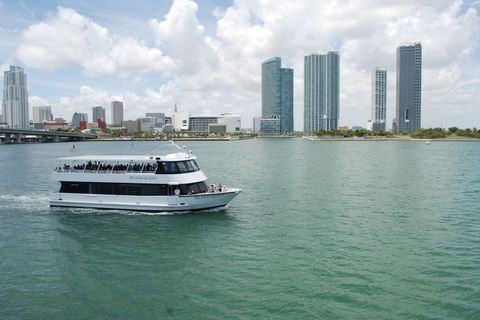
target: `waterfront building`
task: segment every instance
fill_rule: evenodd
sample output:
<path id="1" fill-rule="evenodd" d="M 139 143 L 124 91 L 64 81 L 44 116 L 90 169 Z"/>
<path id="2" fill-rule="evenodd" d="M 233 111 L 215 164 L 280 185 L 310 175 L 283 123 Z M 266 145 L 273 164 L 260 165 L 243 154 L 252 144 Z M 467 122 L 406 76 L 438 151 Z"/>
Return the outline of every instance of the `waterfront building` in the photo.
<path id="1" fill-rule="evenodd" d="M 88 122 L 88 115 L 85 113 L 79 113 L 75 112 L 72 118 L 71 127 L 74 128 L 80 128 L 80 122 L 85 121 L 83 122 Z"/>
<path id="2" fill-rule="evenodd" d="M 188 131 L 197 132 L 207 132 L 210 124 L 218 124 L 218 116 L 212 115 L 191 115 L 189 121 L 189 127 Z"/>
<path id="3" fill-rule="evenodd" d="M 55 120 L 47 121 L 43 123 L 43 126 L 46 131 L 52 131 L 60 129 L 62 130 L 69 129 L 71 128 L 71 124 L 66 122 L 66 121 L 61 118 L 56 118 Z"/>
<path id="4" fill-rule="evenodd" d="M 177 105 L 175 105 L 174 110 L 174 112 L 172 116 L 172 122 L 174 130 L 177 131 L 183 130 L 188 131 L 189 127 L 189 123 L 190 113 L 187 111 L 180 111 L 179 113 Z"/>
<path id="5" fill-rule="evenodd" d="M 6 122 L 9 128 L 16 129 L 30 129 L 29 109 L 27 85 L 27 77 L 22 67 L 10 66 L 10 70 L 4 72 L 4 85 L 3 94 L 2 113 L 4 122 Z"/>
<path id="6" fill-rule="evenodd" d="M 264 134 L 272 135 L 276 135 L 281 134 L 281 120 L 279 115 L 274 115 L 274 116 L 263 118 L 260 121 L 260 132 Z"/>
<path id="7" fill-rule="evenodd" d="M 122 126 L 122 122 L 124 119 L 124 107 L 123 102 L 119 101 L 113 101 L 111 102 L 111 106 L 112 120 L 111 118 L 112 123 L 112 127 L 120 127 Z"/>
<path id="8" fill-rule="evenodd" d="M 105 110 L 106 109 L 101 106 L 97 106 L 92 108 L 92 120 L 93 122 L 97 122 L 99 120 L 103 121 L 101 122 L 106 122 Z"/>
<path id="9" fill-rule="evenodd" d="M 204 132 L 211 132 L 210 126 L 217 126 L 219 129 L 223 124 L 225 127 L 225 132 L 241 132 L 241 116 L 237 115 L 230 114 L 212 115 L 204 114 L 206 115 L 193 115 L 189 117 L 189 131 Z"/>
<path id="10" fill-rule="evenodd" d="M 121 126 L 123 128 L 125 128 L 126 132 L 137 132 L 141 130 L 141 123 L 138 119 L 136 120 L 130 120 L 122 121 Z"/>
<path id="11" fill-rule="evenodd" d="M 281 134 L 294 131 L 294 70 L 290 68 L 281 68 L 281 57 L 275 57 L 262 62 L 262 119 L 266 119 L 274 117 L 280 124 L 278 134 Z"/>
<path id="12" fill-rule="evenodd" d="M 155 131 L 155 130 L 157 119 L 156 117 L 148 116 L 144 117 L 139 118 L 140 126 L 140 131 L 145 132 L 151 132 Z"/>
<path id="13" fill-rule="evenodd" d="M 377 131 L 386 131 L 386 122 L 387 88 L 387 72 L 386 68 L 377 67 L 372 70 L 371 79 L 371 120 L 368 124 L 367 129 Z"/>
<path id="14" fill-rule="evenodd" d="M 165 123 L 165 113 L 146 113 L 146 117 L 155 117 L 156 119 L 156 123 L 155 127 L 160 128 L 158 127 L 163 127 L 163 126 Z"/>
<path id="15" fill-rule="evenodd" d="M 422 84 L 422 45 L 418 41 L 417 43 L 400 45 L 397 49 L 396 82 L 396 116 L 392 124 L 393 131 L 400 133 L 405 131 L 412 133 L 421 127 L 421 106 Z"/>
<path id="16" fill-rule="evenodd" d="M 305 56 L 304 65 L 304 131 L 308 133 L 312 133 L 317 130 L 327 130 L 338 129 L 338 125 L 340 105 L 340 57 L 338 52 L 334 51 L 330 51 L 326 54 L 313 54 Z"/>
<path id="17" fill-rule="evenodd" d="M 165 114 L 163 113 L 146 113 L 146 117 L 155 117 L 156 119 L 155 124 L 154 126 L 156 131 L 161 131 L 165 124 Z"/>

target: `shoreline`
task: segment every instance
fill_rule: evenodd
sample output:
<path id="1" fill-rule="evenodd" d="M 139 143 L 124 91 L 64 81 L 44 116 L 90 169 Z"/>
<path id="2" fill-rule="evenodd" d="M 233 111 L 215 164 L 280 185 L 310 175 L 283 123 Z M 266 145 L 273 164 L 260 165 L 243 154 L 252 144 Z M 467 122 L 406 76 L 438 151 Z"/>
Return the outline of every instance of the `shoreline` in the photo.
<path id="1" fill-rule="evenodd" d="M 461 137 L 461 138 L 457 137 L 453 138 L 427 138 L 423 139 L 407 137 L 403 138 L 378 138 L 370 137 L 366 138 L 360 137 L 332 137 L 320 138 L 312 136 L 302 136 L 303 139 L 314 141 L 426 141 L 430 142 L 435 141 L 440 141 L 453 142 L 457 141 L 466 142 L 480 142 L 480 139 L 472 138 L 465 137 L 465 138 Z"/>

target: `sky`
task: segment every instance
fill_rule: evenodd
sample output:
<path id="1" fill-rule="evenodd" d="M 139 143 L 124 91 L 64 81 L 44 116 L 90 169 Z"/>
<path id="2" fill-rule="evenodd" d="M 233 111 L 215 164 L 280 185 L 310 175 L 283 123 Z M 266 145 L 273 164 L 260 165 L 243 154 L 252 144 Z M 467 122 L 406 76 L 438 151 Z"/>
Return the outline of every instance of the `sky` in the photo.
<path id="1" fill-rule="evenodd" d="M 301 1 L 281 0 L 143 0 L 129 1 L 107 0 L 98 1 L 48 0 L 0 0 L 0 65 L 4 72 L 12 65 L 24 68 L 27 78 L 30 108 L 34 106 L 51 105 L 54 116 L 71 121 L 74 112 L 87 113 L 90 122 L 94 105 L 106 108 L 107 124 L 111 121 L 111 100 L 124 101 L 125 120 L 134 120 L 148 112 L 161 112 L 170 117 L 176 104 L 179 111 L 189 111 L 192 115 L 228 113 L 242 115 L 242 128 L 252 128 L 253 117 L 261 115 L 261 62 L 274 57 L 282 57 L 282 66 L 294 69 L 295 131 L 303 131 L 304 56 L 314 53 L 324 54 L 332 50 L 340 53 L 340 126 L 365 126 L 371 118 L 371 70 L 376 67 L 384 67 L 388 69 L 387 128 L 391 128 L 395 112 L 396 62 L 396 47 L 406 43 L 421 42 L 423 51 L 422 107 L 422 128 L 439 127 L 480 128 L 480 0 L 459 1 L 455 0 L 305 0 Z"/>

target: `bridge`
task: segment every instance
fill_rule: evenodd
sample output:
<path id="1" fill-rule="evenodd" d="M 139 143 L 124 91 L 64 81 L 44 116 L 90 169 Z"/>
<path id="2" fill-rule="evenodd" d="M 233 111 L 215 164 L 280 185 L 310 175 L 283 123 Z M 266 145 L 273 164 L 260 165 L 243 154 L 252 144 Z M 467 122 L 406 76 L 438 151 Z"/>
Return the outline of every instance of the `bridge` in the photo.
<path id="1" fill-rule="evenodd" d="M 32 130 L 10 129 L 6 129 L 0 128 L 0 138 L 3 143 L 21 143 L 23 139 L 23 141 L 51 142 L 70 141 L 80 141 L 90 139 L 94 139 L 98 138 L 97 134 L 90 134 L 78 133 L 55 131 L 42 131 Z M 4 137 L 1 136 L 3 133 Z"/>

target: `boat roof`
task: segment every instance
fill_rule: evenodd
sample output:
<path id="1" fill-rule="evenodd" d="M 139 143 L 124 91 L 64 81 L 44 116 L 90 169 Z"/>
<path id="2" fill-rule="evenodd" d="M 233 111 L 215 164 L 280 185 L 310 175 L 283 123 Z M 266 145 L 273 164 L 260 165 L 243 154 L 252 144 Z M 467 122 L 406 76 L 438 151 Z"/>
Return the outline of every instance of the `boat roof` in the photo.
<path id="1" fill-rule="evenodd" d="M 176 144 L 172 140 L 164 143 L 154 150 L 152 151 L 156 153 L 155 155 L 88 155 L 58 158 L 58 160 L 71 161 L 139 161 L 174 160 L 180 160 L 197 159 L 191 152 L 191 150 L 189 154 L 184 151 L 186 147 L 181 148 Z"/>
<path id="2" fill-rule="evenodd" d="M 178 153 L 166 155 L 151 155 L 153 156 L 145 155 L 86 155 L 82 156 L 66 157 L 58 158 L 58 160 L 73 161 L 146 161 L 169 160 L 181 160 L 196 159 L 196 157 L 182 152 L 183 153 Z"/>

